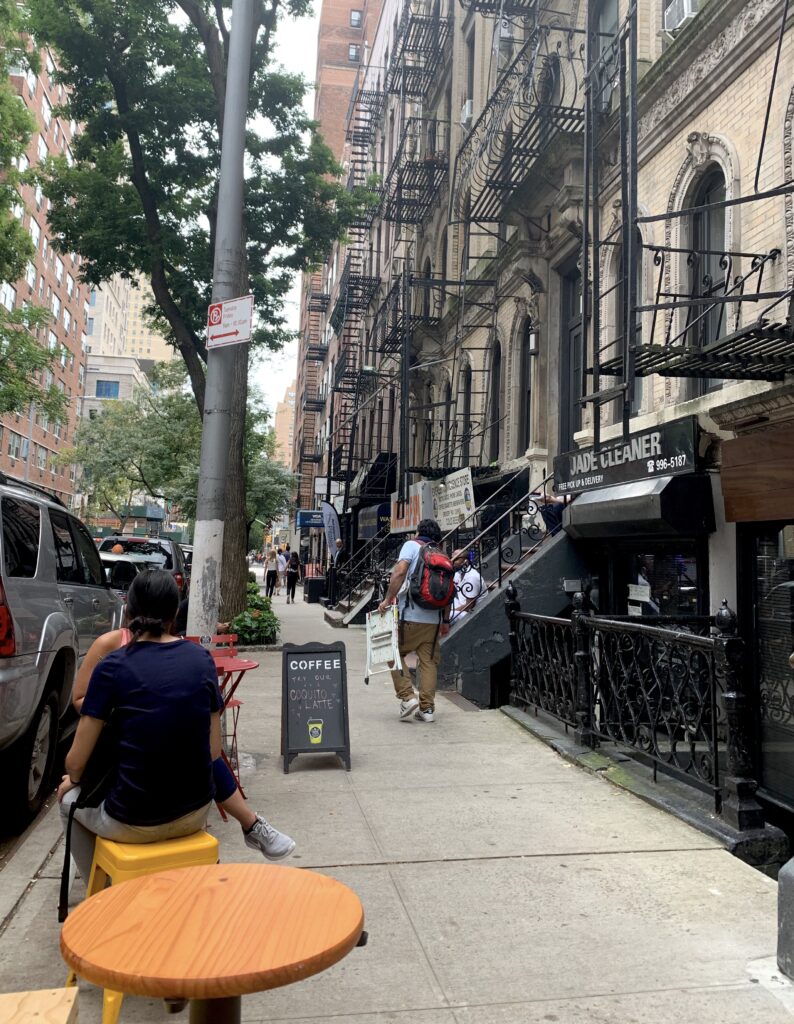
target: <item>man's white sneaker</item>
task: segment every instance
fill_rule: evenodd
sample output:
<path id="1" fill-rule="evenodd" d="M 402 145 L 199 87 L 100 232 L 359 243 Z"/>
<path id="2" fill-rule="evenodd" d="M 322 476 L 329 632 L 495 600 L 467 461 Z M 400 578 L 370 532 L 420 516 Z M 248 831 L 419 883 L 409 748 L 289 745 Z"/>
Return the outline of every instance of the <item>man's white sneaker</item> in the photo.
<path id="1" fill-rule="evenodd" d="M 269 860 L 281 860 L 289 856 L 295 849 L 296 843 L 293 839 L 277 830 L 258 814 L 257 821 L 248 833 L 244 833 L 244 839 L 246 846 L 260 852 Z"/>
<path id="2" fill-rule="evenodd" d="M 401 701 L 399 716 L 401 720 L 406 720 L 410 718 L 413 713 L 419 708 L 419 702 L 417 698 L 413 697 L 408 700 Z"/>
<path id="3" fill-rule="evenodd" d="M 415 720 L 427 723 L 431 723 L 435 721 L 433 709 L 424 709 L 426 710 L 418 709 L 414 716 Z"/>

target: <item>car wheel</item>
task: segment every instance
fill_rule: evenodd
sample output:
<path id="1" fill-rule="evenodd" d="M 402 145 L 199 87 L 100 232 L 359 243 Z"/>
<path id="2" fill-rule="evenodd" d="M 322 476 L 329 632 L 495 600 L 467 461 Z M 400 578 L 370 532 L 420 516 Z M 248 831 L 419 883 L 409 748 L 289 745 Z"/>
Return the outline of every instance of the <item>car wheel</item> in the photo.
<path id="1" fill-rule="evenodd" d="M 26 733 L 5 754 L 5 776 L 8 792 L 10 817 L 17 823 L 24 824 L 37 814 L 51 789 L 52 773 L 56 754 L 59 711 L 57 693 L 52 689 L 46 692 Z"/>

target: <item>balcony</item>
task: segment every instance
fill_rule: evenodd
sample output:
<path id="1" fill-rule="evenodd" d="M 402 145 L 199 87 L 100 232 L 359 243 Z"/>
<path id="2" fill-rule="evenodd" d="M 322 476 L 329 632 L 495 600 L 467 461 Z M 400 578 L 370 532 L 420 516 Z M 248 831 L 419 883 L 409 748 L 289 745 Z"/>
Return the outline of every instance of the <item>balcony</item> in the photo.
<path id="1" fill-rule="evenodd" d="M 328 345 L 311 343 L 306 346 L 305 353 L 305 359 L 310 362 L 316 362 L 321 363 L 325 361 L 328 351 Z"/>
<path id="2" fill-rule="evenodd" d="M 326 312 L 330 303 L 330 296 L 328 293 L 313 291 L 309 294 L 308 303 L 308 312 L 322 313 Z"/>
<path id="3" fill-rule="evenodd" d="M 304 411 L 321 413 L 325 410 L 326 396 L 322 391 L 318 390 L 313 392 L 308 392 L 304 394 L 303 403 L 303 407 Z"/>
<path id="4" fill-rule="evenodd" d="M 323 452 L 320 447 L 310 443 L 304 442 L 301 447 L 300 452 L 300 457 L 299 461 L 302 463 L 308 463 L 319 464 L 323 458 Z"/>
<path id="5" fill-rule="evenodd" d="M 584 44 L 581 37 L 566 29 L 544 25 L 536 27 L 500 79 L 487 104 L 458 151 L 454 179 L 455 204 L 459 214 L 483 223 L 502 221 L 505 208 L 530 175 L 540 159 L 560 136 L 575 136 L 578 143 L 584 127 Z M 468 207 L 465 197 L 470 194 Z"/>
<path id="6" fill-rule="evenodd" d="M 419 14 L 417 9 L 420 5 L 407 0 L 403 9 L 392 56 L 386 73 L 386 91 L 414 98 L 424 98 L 437 80 L 437 72 L 448 51 L 452 21 L 449 17 Z"/>
<path id="7" fill-rule="evenodd" d="M 641 251 L 651 258 L 658 275 L 655 284 L 656 303 L 637 306 L 637 342 L 632 346 L 635 376 L 659 375 L 680 378 L 779 381 L 794 372 L 794 324 L 789 313 L 794 296 L 794 281 L 781 288 L 765 289 L 764 282 L 781 256 L 776 248 L 767 253 L 725 252 L 700 252 L 667 246 L 647 246 Z M 623 376 L 623 339 L 621 335 L 602 346 L 601 374 Z M 670 268 L 673 261 L 680 261 L 689 271 L 681 275 L 687 284 L 676 292 L 669 289 Z M 642 322 L 643 314 L 648 314 L 649 324 Z"/>
<path id="8" fill-rule="evenodd" d="M 384 186 L 383 215 L 386 220 L 404 224 L 422 224 L 430 211 L 442 186 L 448 177 L 449 165 L 449 122 L 413 117 L 406 121 L 398 150 Z"/>
<path id="9" fill-rule="evenodd" d="M 419 328 L 429 333 L 439 327 L 444 297 L 444 282 L 439 278 L 421 278 L 412 276 L 409 283 L 411 311 L 407 324 L 403 309 L 403 283 L 399 279 L 392 287 L 376 313 L 370 336 L 371 341 L 379 352 L 386 354 L 400 351 L 403 340 L 403 334 L 406 329 L 412 333 Z"/>
<path id="10" fill-rule="evenodd" d="M 359 256 L 353 262 L 352 253 L 348 253 L 340 280 L 337 299 L 332 313 L 329 320 L 334 331 L 338 334 L 350 313 L 361 314 L 366 310 L 380 283 L 380 278 L 366 275 L 361 270 Z"/>

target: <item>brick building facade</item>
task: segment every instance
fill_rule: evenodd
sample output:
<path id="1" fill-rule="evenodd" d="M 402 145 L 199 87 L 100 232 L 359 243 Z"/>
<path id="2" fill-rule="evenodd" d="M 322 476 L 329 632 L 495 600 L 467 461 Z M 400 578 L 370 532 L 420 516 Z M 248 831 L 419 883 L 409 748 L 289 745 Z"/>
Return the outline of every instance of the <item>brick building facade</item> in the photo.
<path id="1" fill-rule="evenodd" d="M 71 443 L 77 424 L 85 379 L 85 357 L 89 291 L 79 283 L 80 260 L 78 256 L 55 252 L 47 223 L 48 202 L 39 189 L 27 185 L 22 187 L 18 213 L 34 244 L 35 252 L 24 278 L 12 284 L 2 284 L 2 301 L 7 308 L 19 307 L 25 302 L 44 307 L 51 312 L 51 322 L 39 335 L 40 342 L 53 348 L 60 346 L 63 353 L 43 375 L 44 386 L 54 383 L 68 399 L 68 411 L 61 422 L 52 422 L 33 406 L 0 419 L 0 470 L 52 490 L 67 503 L 72 502 L 75 491 L 75 467 L 55 465 L 54 459 L 60 448 Z M 63 155 L 70 161 L 76 126 L 52 113 L 63 100 L 63 88 L 54 82 L 55 63 L 49 52 L 45 50 L 40 54 L 41 68 L 38 76 L 31 72 L 12 75 L 12 83 L 37 124 L 21 167 L 31 167 L 50 156 Z"/>

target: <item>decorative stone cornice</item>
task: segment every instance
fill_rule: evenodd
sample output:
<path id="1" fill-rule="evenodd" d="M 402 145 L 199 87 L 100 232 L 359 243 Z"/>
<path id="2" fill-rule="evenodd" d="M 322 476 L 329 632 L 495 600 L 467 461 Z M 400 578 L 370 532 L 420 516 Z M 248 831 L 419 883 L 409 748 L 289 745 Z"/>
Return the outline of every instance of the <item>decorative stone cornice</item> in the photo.
<path id="1" fill-rule="evenodd" d="M 794 419 L 794 383 L 781 383 L 759 394 L 712 408 L 709 412 L 709 416 L 721 429 L 730 430 L 740 433 L 744 431 Z"/>
<path id="2" fill-rule="evenodd" d="M 775 12 L 780 11 L 780 0 L 746 0 L 732 21 L 696 54 L 686 52 L 697 48 L 698 30 L 704 23 L 700 20 L 706 18 L 714 11 L 713 17 L 719 17 L 722 0 L 713 0 L 691 23 L 692 45 L 686 47 L 684 38 L 677 42 L 681 47 L 676 60 L 670 62 L 669 74 L 661 71 L 657 77 L 651 70 L 641 86 L 650 96 L 657 90 L 663 90 L 658 98 L 640 118 L 638 126 L 638 137 L 640 142 L 674 111 L 687 108 L 690 95 L 720 66 L 729 64 L 731 54 L 760 23 L 770 22 Z M 684 67 L 680 67 L 680 61 L 685 61 Z"/>

